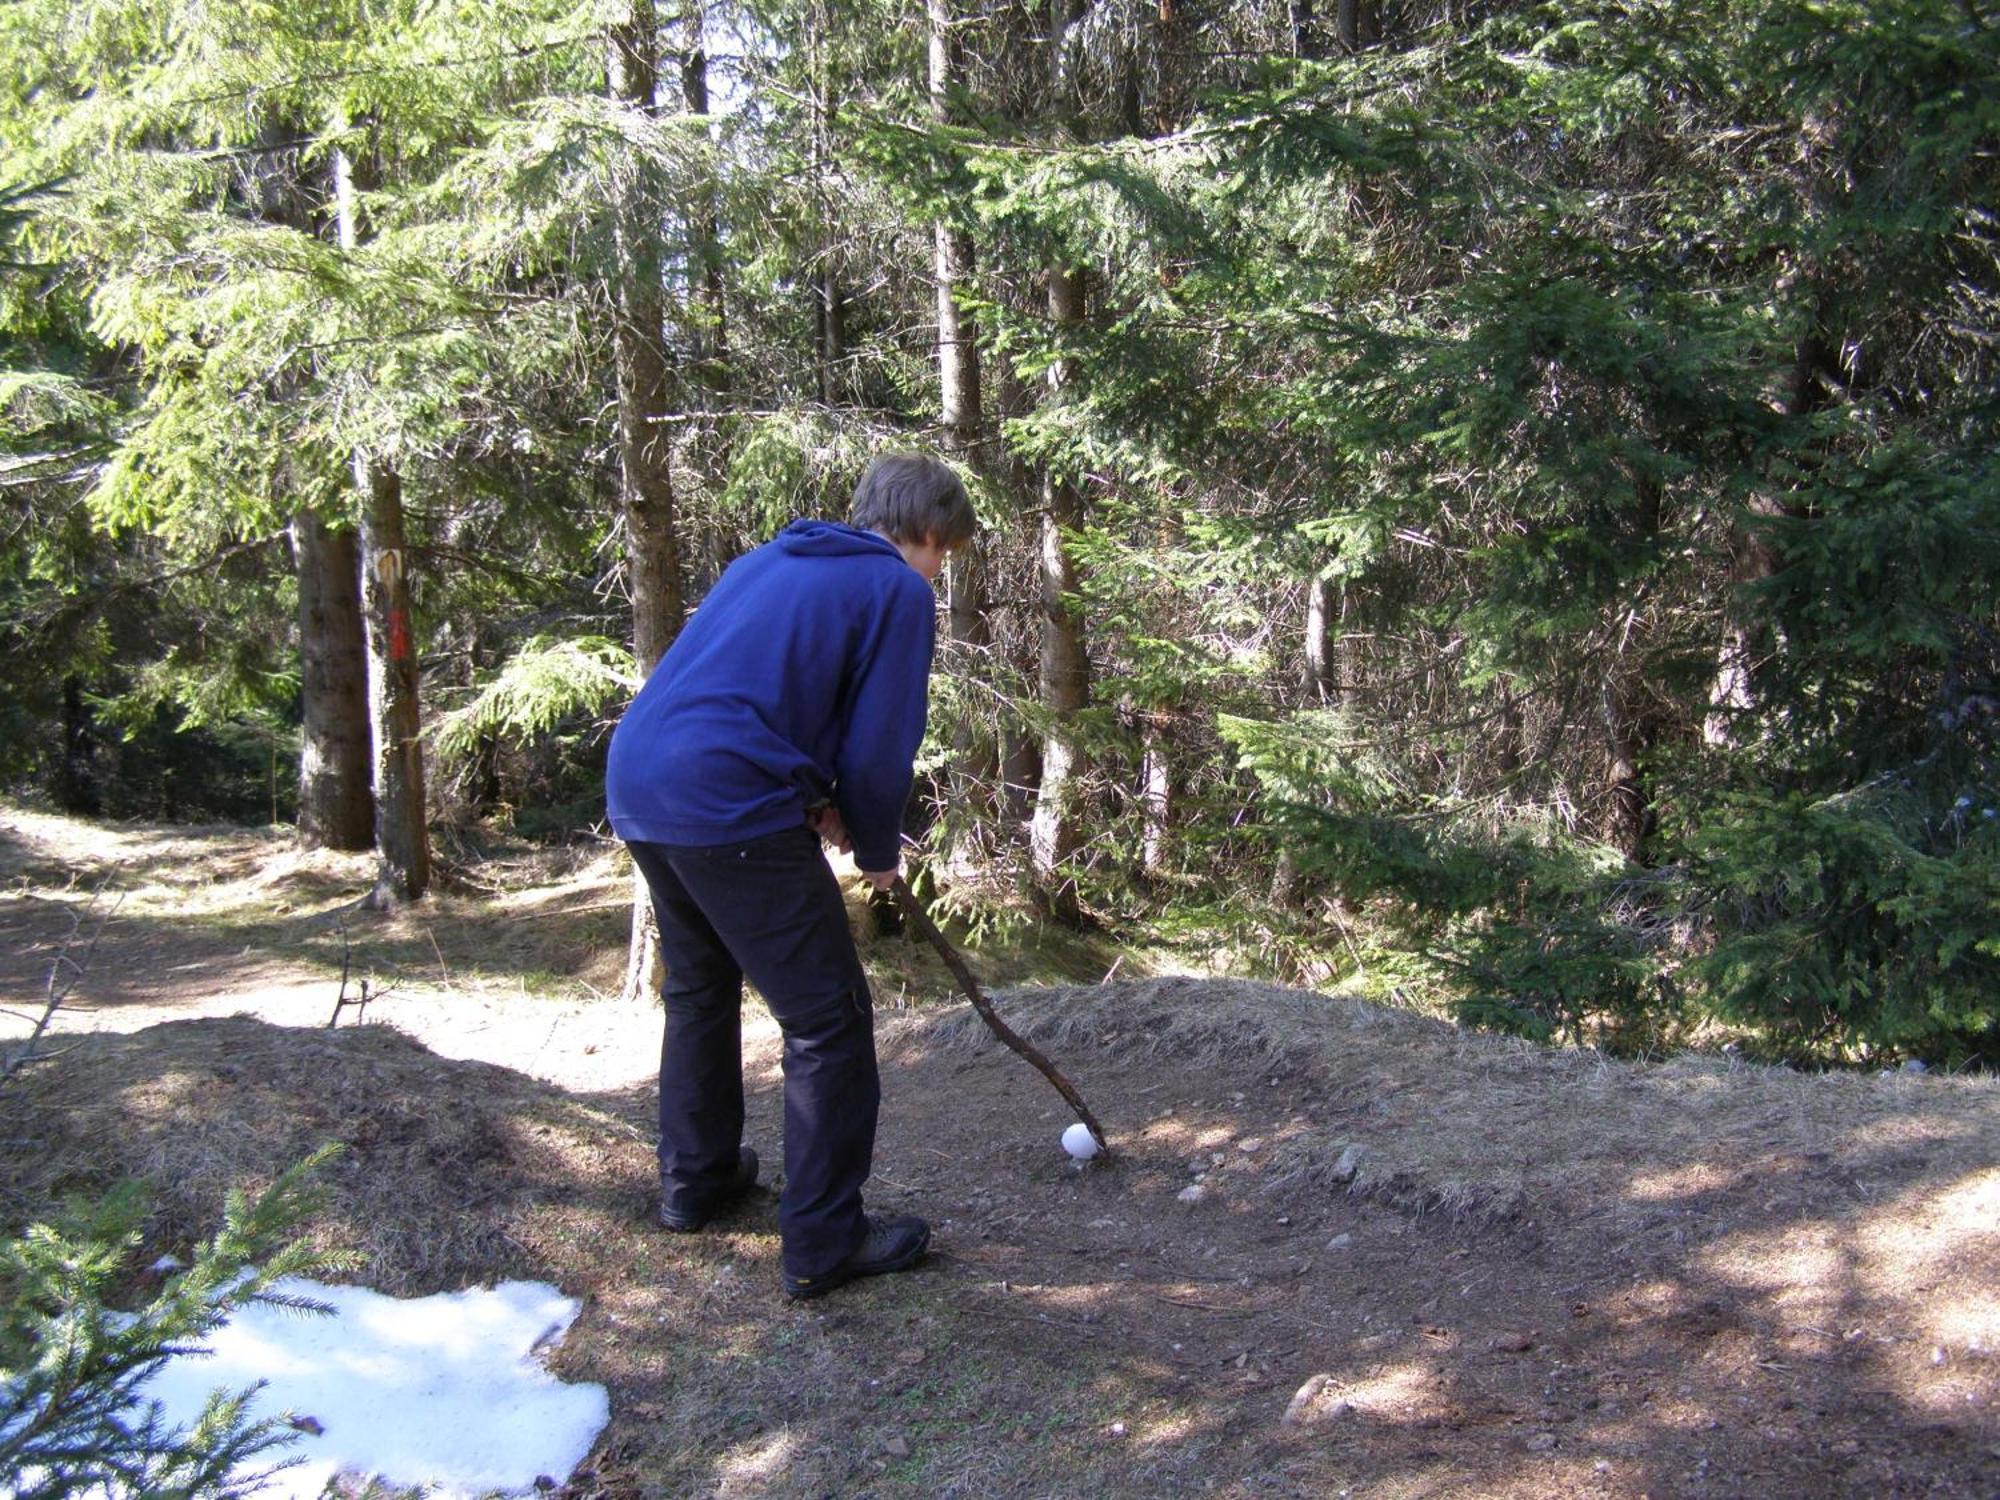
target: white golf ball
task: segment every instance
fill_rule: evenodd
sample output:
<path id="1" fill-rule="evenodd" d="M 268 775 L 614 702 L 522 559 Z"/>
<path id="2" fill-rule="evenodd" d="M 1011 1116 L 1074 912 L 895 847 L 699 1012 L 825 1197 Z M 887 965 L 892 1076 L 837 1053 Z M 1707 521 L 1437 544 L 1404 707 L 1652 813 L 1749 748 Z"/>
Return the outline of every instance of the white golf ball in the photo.
<path id="1" fill-rule="evenodd" d="M 1068 1127 L 1062 1134 L 1061 1144 L 1070 1156 L 1079 1160 L 1087 1160 L 1098 1154 L 1100 1147 L 1086 1124 L 1079 1122 Z"/>

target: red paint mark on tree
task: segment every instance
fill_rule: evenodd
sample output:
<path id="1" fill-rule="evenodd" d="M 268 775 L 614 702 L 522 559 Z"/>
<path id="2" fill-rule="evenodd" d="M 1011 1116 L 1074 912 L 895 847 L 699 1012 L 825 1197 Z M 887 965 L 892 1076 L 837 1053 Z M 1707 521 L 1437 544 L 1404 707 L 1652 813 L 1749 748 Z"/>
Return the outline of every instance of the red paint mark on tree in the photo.
<path id="1" fill-rule="evenodd" d="M 392 661 L 403 661 L 410 655 L 410 642 L 406 612 L 400 609 L 392 609 L 389 614 L 389 631 L 388 654 Z"/>

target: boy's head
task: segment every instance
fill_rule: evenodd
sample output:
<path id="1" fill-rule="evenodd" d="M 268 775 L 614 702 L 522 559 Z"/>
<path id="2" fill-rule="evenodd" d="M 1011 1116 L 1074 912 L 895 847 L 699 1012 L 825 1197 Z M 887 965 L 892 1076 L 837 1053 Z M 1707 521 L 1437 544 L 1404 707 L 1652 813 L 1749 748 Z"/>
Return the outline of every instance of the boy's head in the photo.
<path id="1" fill-rule="evenodd" d="M 849 520 L 855 527 L 880 533 L 899 545 L 925 545 L 947 553 L 970 539 L 977 527 L 975 514 L 956 473 L 943 462 L 919 454 L 895 453 L 878 456 L 869 464 L 854 493 Z"/>

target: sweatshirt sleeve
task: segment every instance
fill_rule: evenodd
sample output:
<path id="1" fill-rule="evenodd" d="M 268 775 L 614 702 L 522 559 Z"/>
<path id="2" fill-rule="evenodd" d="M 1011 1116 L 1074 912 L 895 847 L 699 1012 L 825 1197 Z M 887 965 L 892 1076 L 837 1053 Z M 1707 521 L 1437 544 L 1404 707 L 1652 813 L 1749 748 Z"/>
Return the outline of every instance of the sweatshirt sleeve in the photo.
<path id="1" fill-rule="evenodd" d="M 885 602 L 881 620 L 855 669 L 847 716 L 836 755 L 836 799 L 852 843 L 855 862 L 862 871 L 891 870 L 899 864 L 903 813 L 911 785 L 913 760 L 926 729 L 928 680 L 934 643 L 936 601 L 928 585 L 913 571 L 898 579 Z"/>

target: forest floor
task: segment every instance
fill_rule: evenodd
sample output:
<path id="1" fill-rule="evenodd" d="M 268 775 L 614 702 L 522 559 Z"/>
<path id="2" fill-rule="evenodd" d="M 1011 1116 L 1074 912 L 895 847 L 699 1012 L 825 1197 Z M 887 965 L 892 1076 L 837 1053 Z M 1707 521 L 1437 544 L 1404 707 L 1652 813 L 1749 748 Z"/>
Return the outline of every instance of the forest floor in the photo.
<path id="1" fill-rule="evenodd" d="M 0 1201 L 10 1231 L 61 1195 L 134 1173 L 156 1184 L 147 1258 L 212 1229 L 226 1188 L 267 1179 L 328 1138 L 345 1142 L 314 1237 L 362 1252 L 361 1282 L 401 1295 L 532 1276 L 586 1299 L 554 1368 L 610 1389 L 613 1423 L 566 1493 L 581 1496 L 1965 1496 L 2000 1493 L 2000 1080 L 1902 1074 L 1811 1076 L 1699 1058 L 1636 1065 L 1486 1037 L 1351 999 L 1121 963 L 1088 946 L 972 948 L 1004 1014 L 1056 1058 L 1112 1133 L 1114 1157 L 1079 1167 L 1056 1144 L 1067 1114 L 1047 1084 L 991 1040 L 909 939 L 870 939 L 886 1094 L 870 1205 L 930 1216 L 935 1250 L 920 1269 L 794 1306 L 780 1296 L 774 1195 L 762 1191 L 702 1236 L 650 1229 L 656 1008 L 618 1002 L 628 885 L 608 848 L 465 856 L 452 890 L 403 913 L 366 912 L 367 860 L 294 851 L 279 832 L 91 824 L 0 804 L 0 1006 L 32 1016 L 64 947 L 85 969 L 57 1020 L 51 1053 L 0 1091 Z M 779 1161 L 780 1083 L 775 1029 L 754 1002 L 745 1011 L 751 1143 Z"/>

